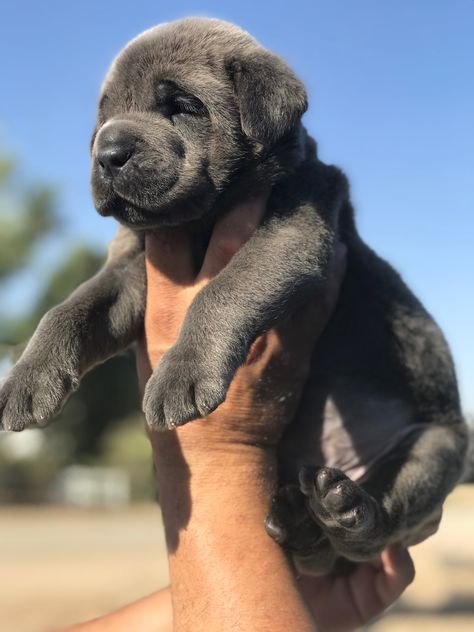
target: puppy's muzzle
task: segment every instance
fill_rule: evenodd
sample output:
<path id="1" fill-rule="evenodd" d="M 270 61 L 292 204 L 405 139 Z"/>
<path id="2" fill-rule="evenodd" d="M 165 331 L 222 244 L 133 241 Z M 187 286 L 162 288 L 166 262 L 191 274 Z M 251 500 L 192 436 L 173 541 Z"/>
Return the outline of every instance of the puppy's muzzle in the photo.
<path id="1" fill-rule="evenodd" d="M 104 134 L 101 134 L 97 142 L 96 157 L 102 176 L 113 179 L 123 170 L 135 151 L 135 140 L 126 132 L 111 128 L 110 131 L 106 130 Z"/>

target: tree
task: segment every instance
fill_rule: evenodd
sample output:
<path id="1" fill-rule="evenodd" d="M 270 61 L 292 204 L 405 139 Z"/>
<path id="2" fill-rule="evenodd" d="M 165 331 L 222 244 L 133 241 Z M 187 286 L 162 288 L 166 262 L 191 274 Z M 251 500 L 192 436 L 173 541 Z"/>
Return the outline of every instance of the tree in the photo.
<path id="1" fill-rule="evenodd" d="M 33 248 L 41 237 L 51 231 L 57 221 L 53 209 L 53 192 L 49 187 L 40 186 L 24 191 L 19 196 L 14 186 L 14 161 L 0 157 L 0 280 L 14 273 L 26 264 Z"/>

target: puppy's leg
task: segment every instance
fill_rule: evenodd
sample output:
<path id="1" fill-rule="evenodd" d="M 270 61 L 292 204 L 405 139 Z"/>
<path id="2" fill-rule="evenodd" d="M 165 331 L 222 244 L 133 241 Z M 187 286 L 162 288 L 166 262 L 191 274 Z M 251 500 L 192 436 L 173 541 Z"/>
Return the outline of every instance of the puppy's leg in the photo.
<path id="1" fill-rule="evenodd" d="M 146 387 L 144 407 L 148 423 L 158 428 L 172 428 L 209 413 L 224 401 L 228 387 L 239 365 L 244 362 L 251 344 L 261 334 L 292 313 L 316 292 L 324 277 L 333 249 L 336 219 L 343 198 L 336 186 L 333 195 L 327 195 L 322 204 L 305 202 L 288 212 L 275 212 L 252 236 L 235 255 L 228 265 L 197 296 L 189 309 L 177 342 L 162 358 Z"/>
<path id="2" fill-rule="evenodd" d="M 442 502 L 461 476 L 463 469 L 463 456 L 466 450 L 466 434 L 464 425 L 459 421 L 450 425 L 432 425 L 389 457 L 374 471 L 366 482 L 359 484 L 352 481 L 340 470 L 326 467 L 307 467 L 300 472 L 300 489 L 306 498 L 306 509 L 330 544 L 335 557 L 340 556 L 355 562 L 373 559 L 390 544 L 397 542 L 409 545 L 419 542 L 436 531 L 441 515 Z M 273 502 L 268 523 L 284 524 L 283 533 L 270 529 L 269 533 L 295 556 L 296 561 L 303 560 L 305 572 L 316 574 L 321 573 L 321 559 L 317 552 L 323 539 L 315 540 L 315 532 L 308 528 L 301 510 L 301 498 L 298 513 L 294 511 L 295 502 L 290 506 L 285 492 L 280 491 Z"/>
<path id="3" fill-rule="evenodd" d="M 363 483 L 364 490 L 374 498 L 380 506 L 385 517 L 386 531 L 384 537 L 390 542 L 401 542 L 408 546 L 421 541 L 436 531 L 441 515 L 442 504 L 447 496 L 459 481 L 464 472 L 468 438 L 466 425 L 457 411 L 448 414 L 434 413 L 434 421 L 412 441 L 405 444 L 391 456 L 390 460 L 384 461 L 373 471 L 367 481 Z"/>
<path id="4" fill-rule="evenodd" d="M 105 360 L 128 345 L 137 337 L 143 322 L 146 283 L 142 242 L 135 234 L 121 227 L 109 249 L 109 255 L 105 266 L 92 278 L 80 286 L 66 301 L 50 310 L 43 318 L 21 357 L 2 386 L 0 393 L 0 425 L 6 430 L 20 430 L 32 424 L 44 425 L 58 412 L 68 395 L 78 386 L 81 376 L 94 365 Z"/>

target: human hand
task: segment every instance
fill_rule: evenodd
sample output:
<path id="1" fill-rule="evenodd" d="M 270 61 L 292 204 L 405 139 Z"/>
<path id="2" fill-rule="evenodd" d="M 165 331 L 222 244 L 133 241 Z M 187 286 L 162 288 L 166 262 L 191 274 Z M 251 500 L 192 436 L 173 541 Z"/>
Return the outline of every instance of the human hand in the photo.
<path id="1" fill-rule="evenodd" d="M 345 247 L 340 246 L 330 269 L 328 281 L 311 303 L 288 321 L 258 339 L 253 346 L 246 363 L 237 372 L 224 403 L 207 417 L 167 432 L 148 431 L 152 444 L 169 556 L 174 625 L 176 630 L 221 630 L 223 620 L 242 629 L 268 629 L 269 623 L 278 621 L 278 629 L 287 629 L 290 624 L 299 630 L 314 630 L 313 622 L 297 588 L 292 570 L 283 551 L 265 532 L 263 524 L 276 483 L 276 447 L 284 427 L 293 416 L 308 370 L 313 342 L 323 329 L 336 302 L 345 267 Z M 159 233 L 146 238 L 147 284 L 148 290 L 144 340 L 138 355 L 138 366 L 142 389 L 155 365 L 176 339 L 188 308 L 198 291 L 221 270 L 257 227 L 265 211 L 265 199 L 261 198 L 235 208 L 215 226 L 204 262 L 199 273 L 194 272 L 189 237 L 185 232 Z"/>
<path id="2" fill-rule="evenodd" d="M 225 402 L 203 420 L 179 429 L 179 439 L 198 449 L 202 445 L 207 451 L 211 445 L 234 443 L 273 446 L 277 444 L 285 425 L 293 416 L 309 367 L 312 345 L 323 329 L 335 305 L 345 268 L 345 246 L 339 245 L 329 271 L 328 280 L 308 306 L 295 313 L 293 317 L 259 338 L 252 347 L 246 364 L 239 369 L 231 385 Z M 235 208 L 216 224 L 202 268 L 197 274 L 193 268 L 189 235 L 184 232 L 161 233 L 147 236 L 146 243 L 148 289 L 145 323 L 145 337 L 138 356 L 138 367 L 142 388 L 155 365 L 176 340 L 186 313 L 195 296 L 227 263 L 253 232 L 260 222 L 265 210 L 265 198 L 258 198 Z M 153 443 L 157 434 L 150 432 Z"/>
<path id="3" fill-rule="evenodd" d="M 316 622 L 321 629 L 333 632 L 350 632 L 365 625 L 395 602 L 415 577 L 415 568 L 409 552 L 398 544 L 383 551 L 379 559 L 370 562 L 360 563 L 350 575 L 329 575 L 318 577 L 300 576 L 298 583 L 307 604 Z"/>
<path id="4" fill-rule="evenodd" d="M 300 577 L 298 583 L 313 617 L 322 630 L 334 632 L 350 632 L 365 625 L 391 605 L 414 579 L 415 572 L 412 560 L 407 550 L 397 546 L 393 546 L 382 553 L 380 560 L 360 564 L 351 576 Z M 170 632 L 173 628 L 173 618 L 171 598 L 169 589 L 165 589 L 100 619 L 67 629 L 63 632 L 103 632 L 110 629 L 119 632 L 129 629 L 134 626 L 144 630 Z"/>

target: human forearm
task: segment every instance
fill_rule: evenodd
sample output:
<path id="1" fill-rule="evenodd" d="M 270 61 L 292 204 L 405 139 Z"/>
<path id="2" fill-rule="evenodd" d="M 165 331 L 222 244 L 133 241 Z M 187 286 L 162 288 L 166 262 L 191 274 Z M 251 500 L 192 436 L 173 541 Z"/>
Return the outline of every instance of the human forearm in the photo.
<path id="1" fill-rule="evenodd" d="M 142 632 L 172 632 L 173 626 L 173 618 L 170 589 L 168 587 L 125 606 L 116 611 L 92 620 L 67 628 L 62 632 L 128 632 L 132 630 Z"/>
<path id="2" fill-rule="evenodd" d="M 284 428 L 293 415 L 306 377 L 312 341 L 317 334 L 317 322 L 323 327 L 331 311 L 318 296 L 314 303 L 256 341 L 246 362 L 237 372 L 224 403 L 204 419 L 165 433 L 150 432 L 152 441 L 169 552 L 174 628 L 178 632 L 219 631 L 231 629 L 253 632 L 281 630 L 310 631 L 316 628 L 297 588 L 291 567 L 283 551 L 265 534 L 264 521 L 276 484 L 275 450 Z M 146 243 L 148 289 L 144 341 L 138 364 L 143 387 L 151 371 L 177 339 L 187 310 L 205 283 L 227 264 L 218 255 L 230 237 L 236 248 L 248 238 L 249 226 L 256 226 L 264 213 L 258 205 L 254 208 L 239 208 L 225 217 L 215 229 L 201 270 L 196 277 L 185 234 L 148 235 Z M 248 220 L 243 234 L 237 230 L 245 216 Z M 339 285 L 335 282 L 336 291 L 328 292 L 334 305 Z M 199 343 L 205 345 L 209 341 L 204 337 Z M 195 396 L 194 388 L 187 395 Z"/>
<path id="3" fill-rule="evenodd" d="M 186 441 L 180 443 L 178 437 L 183 430 L 157 437 L 154 443 L 163 514 L 170 553 L 170 568 L 175 632 L 231 629 L 249 631 L 277 630 L 314 631 L 314 623 L 298 592 L 291 568 L 283 552 L 266 534 L 263 524 L 273 491 L 276 472 L 274 452 L 251 446 L 225 447 L 225 455 L 214 447 L 209 452 L 188 450 Z"/>

